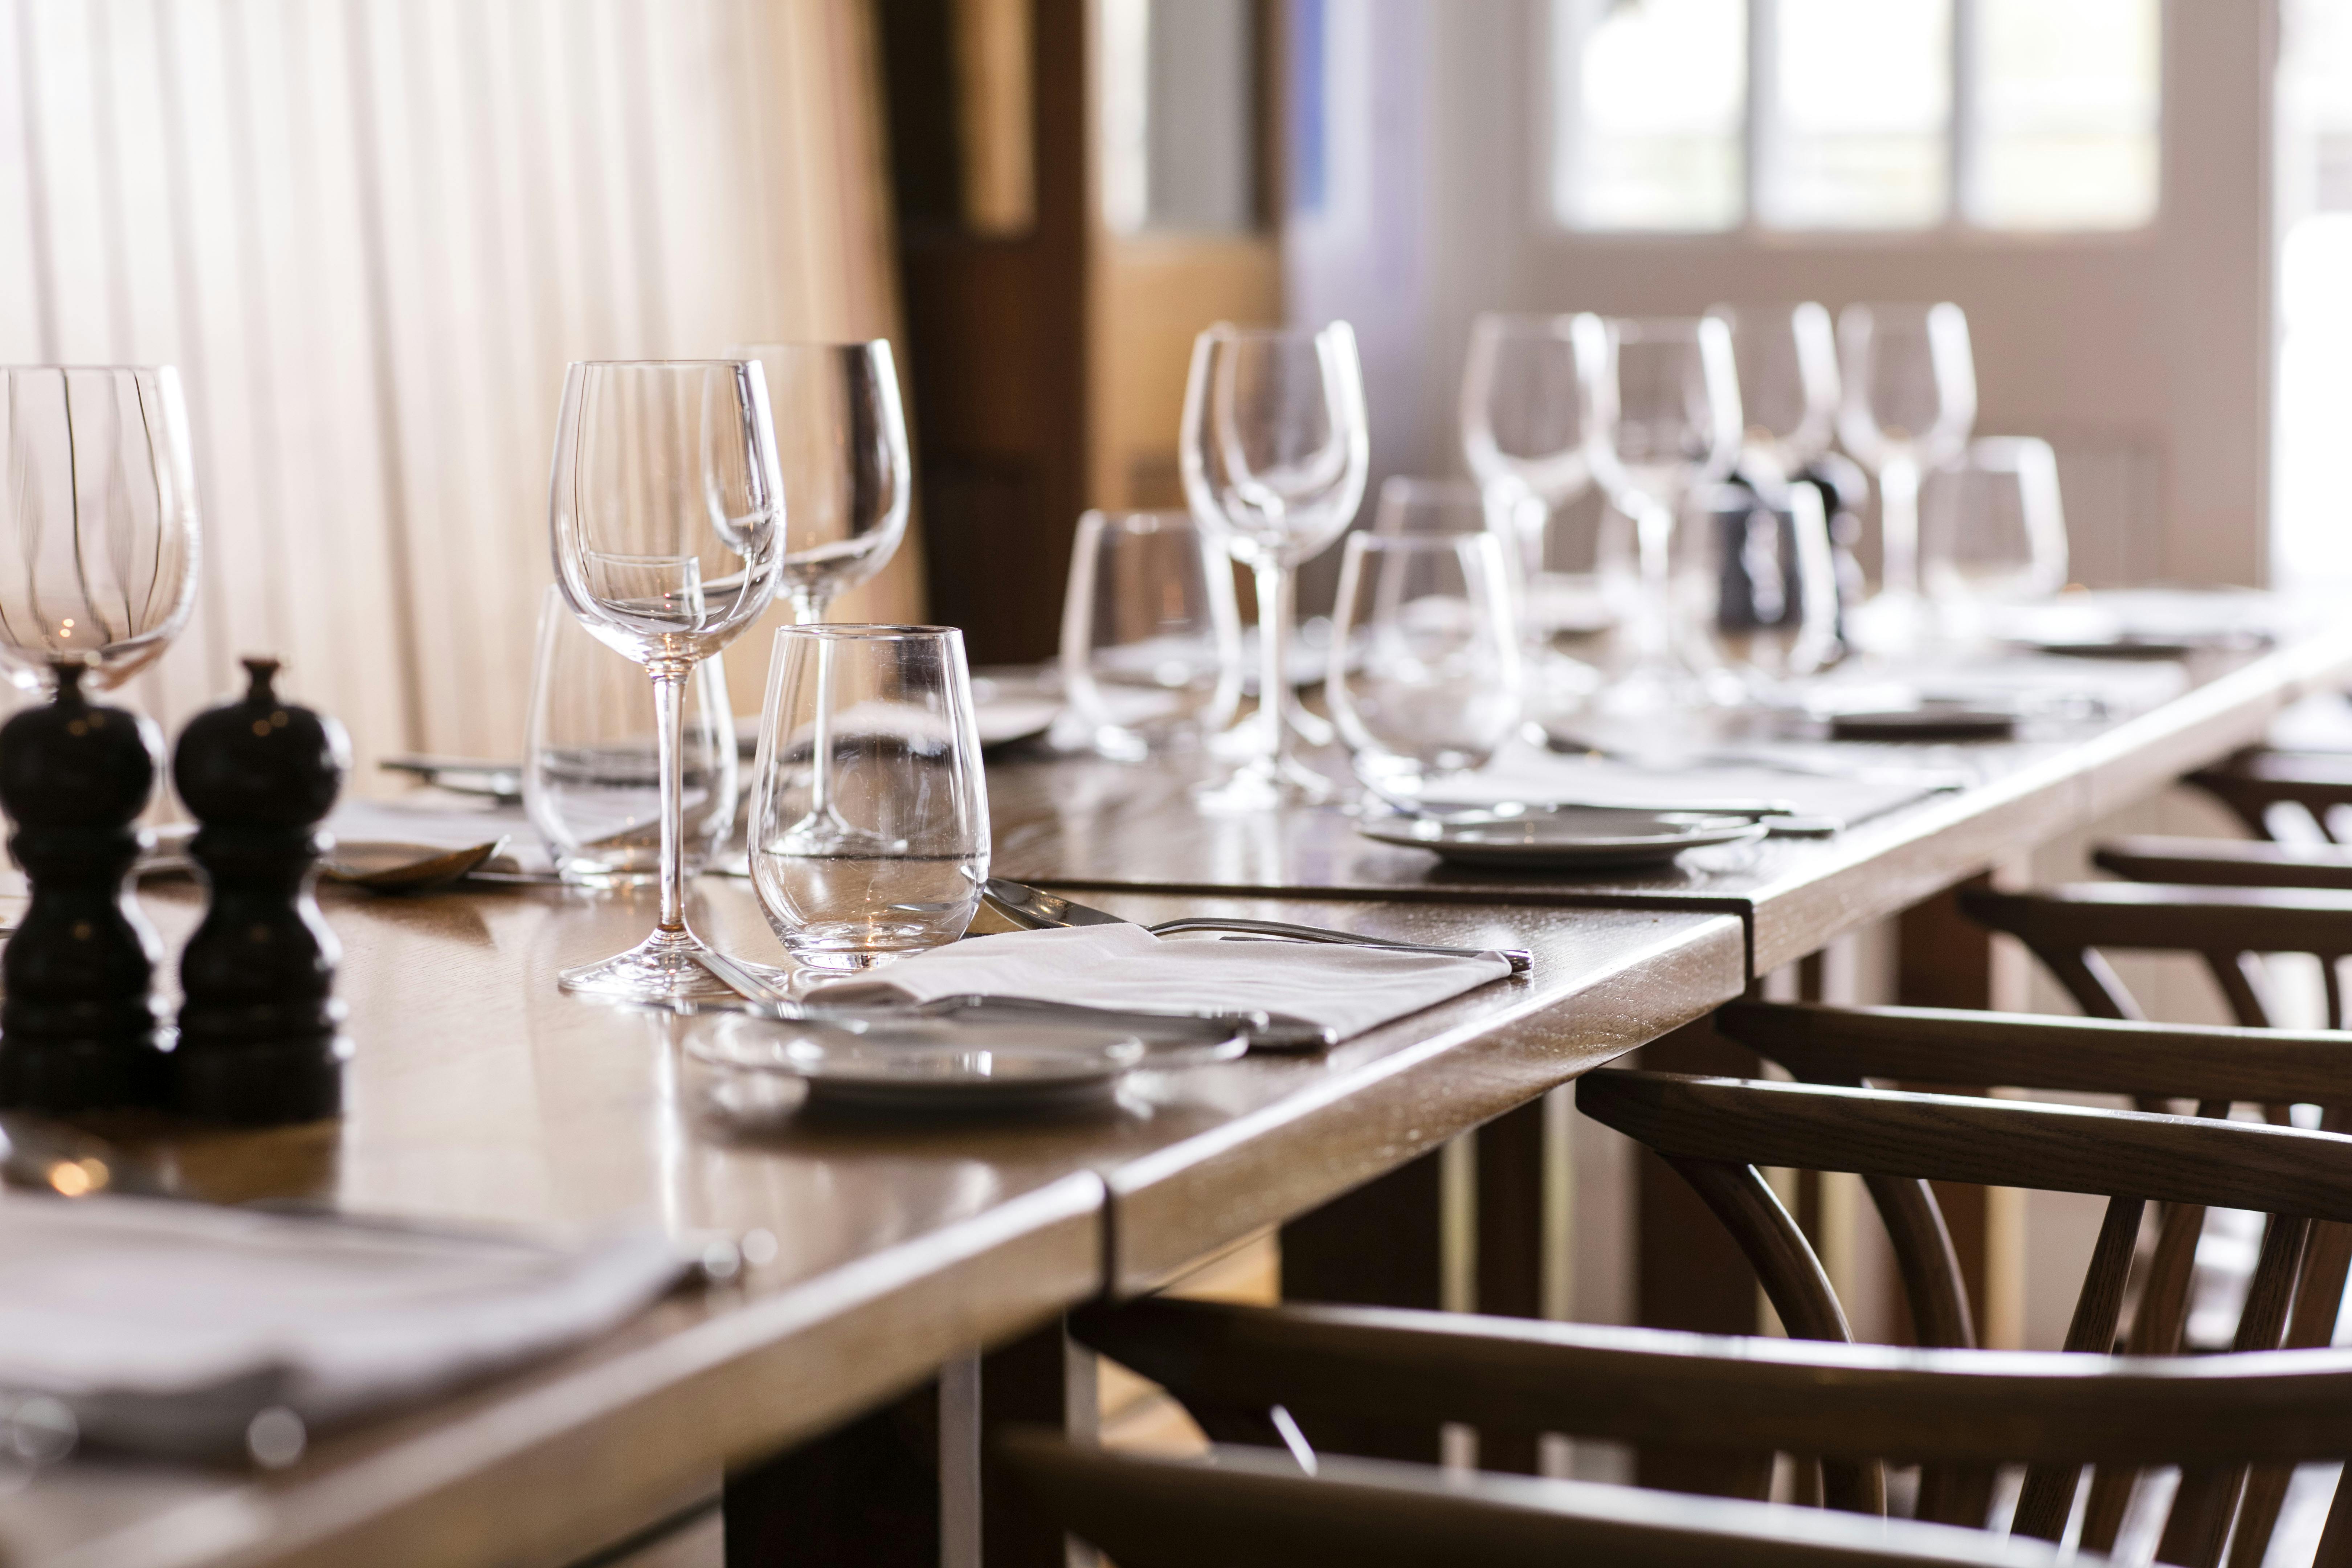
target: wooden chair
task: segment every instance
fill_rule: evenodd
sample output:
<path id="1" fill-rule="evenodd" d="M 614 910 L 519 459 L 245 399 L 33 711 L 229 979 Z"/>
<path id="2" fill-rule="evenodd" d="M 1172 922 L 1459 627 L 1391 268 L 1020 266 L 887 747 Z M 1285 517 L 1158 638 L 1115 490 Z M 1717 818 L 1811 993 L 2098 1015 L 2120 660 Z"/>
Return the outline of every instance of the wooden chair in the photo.
<path id="1" fill-rule="evenodd" d="M 1152 1458 L 1075 1447 L 1048 1431 L 1012 1429 L 998 1440 L 993 1459 L 1069 1529 L 1128 1568 L 1560 1568 L 1563 1563 L 1642 1568 L 2052 1568 L 2061 1558 L 2050 1546 L 1906 1521 L 1861 1521 L 1726 1500 L 1685 1498 L 1588 1483 L 1445 1473 L 1429 1467 L 1340 1458 L 1318 1458 L 1310 1474 L 1291 1456 L 1260 1447 L 1219 1447 L 1208 1463 Z"/>
<path id="2" fill-rule="evenodd" d="M 2230 810 L 2256 837 L 2272 838 L 2271 808 L 2280 805 L 2301 805 L 2331 840 L 2336 838 L 2327 821 L 2332 807 L 2352 805 L 2352 754 L 2284 751 L 2257 747 L 2241 751 L 2222 762 L 2185 775 L 2183 782 L 2210 795 Z"/>
<path id="3" fill-rule="evenodd" d="M 1818 1453 L 1855 1477 L 1891 1458 L 1968 1474 L 2004 1462 L 2028 1462 L 2035 1474 L 2073 1475 L 2084 1464 L 2133 1468 L 2183 1464 L 2193 1477 L 2231 1473 L 2249 1464 L 2270 1471 L 2352 1452 L 2352 1351 L 2143 1359 L 2051 1352 L 1986 1352 L 1728 1337 L 1405 1310 L 1315 1306 L 1264 1308 L 1150 1299 L 1077 1314 L 1071 1329 L 1086 1343 L 1167 1387 L 1219 1442 L 1289 1449 L 1289 1461 L 1258 1459 L 1261 1473 L 1339 1468 L 1301 1436 L 1320 1423 L 1379 1416 L 1471 1423 L 1484 1430 L 1548 1430 L 1622 1442 Z M 2342 1568 L 2352 1550 L 2341 1510 L 2328 1521 L 2316 1568 Z M 1536 1497 L 1522 1480 L 1447 1479 L 1444 1485 L 1488 1498 Z M 1647 1519 L 1737 1520 L 1704 1500 L 1676 1496 Z M 2200 1559 L 2168 1528 L 2162 1561 L 2210 1561 L 2217 1538 Z M 1129 1554 L 1075 1518 L 1072 1524 L 1128 1564 Z M 2259 1543 L 2242 1528 L 2240 1559 L 2259 1561 Z M 2025 1529 L 2021 1507 L 2018 1540 L 2058 1533 Z M 2171 1523 L 2193 1502 L 2185 1484 Z M 1553 1493 L 1572 1504 L 1591 1492 Z"/>
<path id="4" fill-rule="evenodd" d="M 1792 1337 L 1845 1341 L 1851 1332 L 1816 1256 L 1757 1170 L 1759 1165 L 1860 1172 L 1876 1190 L 1937 1180 L 2100 1194 L 2112 1198 L 2066 1340 L 2070 1349 L 2104 1351 L 2114 1344 L 2146 1204 L 2247 1208 L 2271 1215 L 2234 1346 L 2240 1352 L 2271 1352 L 2288 1331 L 2319 1332 L 2315 1319 L 2335 1317 L 2326 1290 L 2312 1291 L 2302 1320 L 2293 1311 L 2314 1221 L 2352 1222 L 2352 1139 L 2284 1126 L 1962 1096 L 1603 1070 L 1579 1080 L 1579 1108 L 1654 1149 L 1686 1179 L 1735 1236 Z M 2248 1490 L 2242 1468 L 2228 1466 L 2189 1472 L 2167 1525 L 2163 1560 L 2202 1566 L 2214 1563 L 2233 1519 L 2244 1545 L 2233 1568 L 2250 1568 L 2273 1526 L 2285 1472 L 2265 1466 Z M 2015 1531 L 2054 1540 L 2063 1530 L 2079 1478 L 2074 1464 L 2039 1464 L 2027 1474 Z M 1979 1522 L 1987 1489 L 1984 1471 L 1935 1468 L 1923 1476 L 1921 1516 L 1948 1522 Z M 1931 1249 L 1913 1237 L 1904 1275 L 1923 1323 L 1936 1322 L 1934 1301 L 1958 1299 L 1948 1241 Z M 1906 1066 L 1895 1047 L 1873 1048 L 1861 1027 L 1807 1065 L 1813 1072 L 1864 1077 Z M 2292 1072 L 2293 1047 L 2272 1057 L 2270 1089 L 2304 1099 L 2315 1087 L 2336 1093 L 2340 1073 L 2323 1085 Z M 1832 1494 L 1866 1495 L 1868 1484 L 1824 1471 Z M 2325 1051 L 2326 1043 L 2256 1036 L 2248 1044 L 2278 1044 Z M 2231 1098 L 2255 1091 L 2252 1074 L 2221 1091 Z M 2335 1515 L 2352 1550 L 2352 1515 L 2341 1502 Z M 2064 1087 L 2039 1068 L 2021 1075 L 2045 1088 Z M 1934 1240 L 1941 1242 L 1941 1221 L 1923 1190 Z M 2185 1060 L 2177 1078 L 2142 1080 L 2195 1084 Z M 1939 1333 L 1966 1320 L 1948 1305 Z M 1923 1049 L 1907 1065 L 1928 1065 Z M 2085 1527 L 2109 1527 L 2094 1513 Z"/>
<path id="5" fill-rule="evenodd" d="M 2241 1025 L 2269 1027 L 2274 1020 L 2262 995 L 2261 953 L 2306 952 L 2321 960 L 2329 1027 L 2347 1027 L 2345 994 L 2336 963 L 2352 950 L 2352 896 L 2292 888 L 2085 883 L 2023 893 L 1969 888 L 1959 894 L 1961 908 L 1979 923 L 2019 938 L 2052 972 L 2084 1012 L 2097 1018 L 2139 1018 L 2143 1012 L 2102 954 L 2118 949 L 2191 952 L 2202 957 Z"/>

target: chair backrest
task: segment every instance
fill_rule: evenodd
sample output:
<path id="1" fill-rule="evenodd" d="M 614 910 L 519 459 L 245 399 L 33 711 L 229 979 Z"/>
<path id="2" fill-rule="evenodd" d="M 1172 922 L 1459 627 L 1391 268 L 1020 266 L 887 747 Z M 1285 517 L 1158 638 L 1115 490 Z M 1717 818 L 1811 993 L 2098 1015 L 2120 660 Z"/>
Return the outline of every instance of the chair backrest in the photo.
<path id="1" fill-rule="evenodd" d="M 2274 1021 L 2263 996 L 2259 954 L 2279 952 L 2308 952 L 2321 959 L 2329 1027 L 2347 1027 L 2346 1001 L 2336 962 L 2352 953 L 2352 894 L 2298 889 L 2088 882 L 2027 893 L 1969 888 L 1959 894 L 1961 908 L 1979 923 L 2018 938 L 2047 966 L 2085 1013 L 2096 1017 L 2138 1019 L 2143 1012 L 2102 954 L 2115 949 L 2192 952 L 2204 959 L 2239 1024 L 2270 1027 Z"/>
<path id="2" fill-rule="evenodd" d="M 2241 1351 L 2273 1351 L 2292 1327 L 2308 1333 L 2315 1325 L 2291 1318 L 2315 1221 L 2352 1222 L 2352 1139 L 2281 1126 L 1981 1098 L 1606 1071 L 1579 1080 L 1580 1109 L 1654 1148 L 1682 1173 L 1735 1235 L 1792 1336 L 1819 1339 L 1850 1338 L 1819 1260 L 1755 1167 L 1762 1165 L 1860 1172 L 1883 1201 L 1937 1180 L 2100 1194 L 2111 1199 L 2068 1332 L 2069 1348 L 2103 1351 L 2113 1345 L 2147 1202 L 2162 1202 L 2186 1213 L 2213 1204 L 2271 1215 L 2234 1346 Z M 2179 1551 L 2219 1550 L 2221 1531 L 2237 1513 L 2245 1476 L 2233 1468 L 2184 1480 L 2167 1542 Z M 2041 1467 L 2028 1476 L 2016 1530 L 2053 1539 L 2063 1531 L 2078 1480 L 2074 1467 Z M 1927 1501 L 1937 1518 L 1966 1518 L 1977 1509 L 1984 1478 L 1931 1470 Z M 2248 1496 L 2253 1511 L 2240 1533 L 2268 1537 L 2284 1486 L 2278 1474 L 2263 1472 Z M 1905 1261 L 1906 1285 L 1934 1302 L 1937 1287 L 1915 1258 Z M 1947 1241 L 1937 1262 L 1947 1292 L 1954 1277 Z M 2120 1518 L 2112 1483 L 2102 1506 Z M 2094 1511 L 2100 1534 L 2115 1521 Z M 2332 1268 L 2341 1292 L 2341 1255 Z"/>
<path id="3" fill-rule="evenodd" d="M 1128 1568 L 1561 1568 L 1562 1563 L 1632 1568 L 2048 1568 L 2060 1560 L 2052 1547 L 1906 1521 L 1862 1521 L 1727 1500 L 1676 1497 L 1592 1483 L 1444 1472 L 1429 1467 L 1339 1458 L 1318 1462 L 1312 1476 L 1279 1451 L 1221 1447 L 1205 1464 L 1076 1447 L 1049 1432 L 1010 1431 L 997 1443 L 994 1458 L 1067 1527 Z"/>
<path id="4" fill-rule="evenodd" d="M 2281 805 L 2301 806 L 2329 838 L 2342 842 L 2329 818 L 2336 806 L 2352 805 L 2352 756 L 2334 753 L 2284 752 L 2258 747 L 2239 752 L 2221 763 L 2188 774 L 2183 782 L 2208 793 L 2230 809 L 2251 832 L 2263 838 L 2273 838 L 2272 808 Z"/>

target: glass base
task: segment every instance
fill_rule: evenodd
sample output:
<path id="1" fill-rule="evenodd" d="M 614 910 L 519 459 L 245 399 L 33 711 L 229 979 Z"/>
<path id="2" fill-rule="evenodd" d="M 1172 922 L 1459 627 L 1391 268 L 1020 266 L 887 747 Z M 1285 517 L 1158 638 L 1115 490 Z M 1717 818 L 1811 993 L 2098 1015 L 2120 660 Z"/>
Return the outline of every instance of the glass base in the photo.
<path id="1" fill-rule="evenodd" d="M 1212 754 L 1228 761 L 1242 760 L 1268 750 L 1261 708 L 1252 712 L 1210 738 L 1208 744 Z M 1329 721 L 1307 708 L 1295 693 L 1281 707 L 1294 734 L 1311 748 L 1333 744 L 1338 733 Z"/>
<path id="2" fill-rule="evenodd" d="M 1293 806 L 1312 806 L 1328 804 L 1343 793 L 1339 783 L 1294 758 L 1276 759 L 1262 757 L 1252 761 L 1224 781 L 1195 786 L 1192 798 L 1203 810 L 1220 814 L 1255 813 Z"/>
<path id="3" fill-rule="evenodd" d="M 1898 658 L 1919 653 L 1932 639 L 1936 627 L 1934 609 L 1922 595 L 1901 590 L 1885 590 L 1848 613 L 1846 626 L 1848 642 L 1860 653 L 1885 658 Z"/>
<path id="4" fill-rule="evenodd" d="M 658 1004 L 675 1001 L 727 1001 L 738 994 L 706 968 L 699 956 L 710 950 L 689 931 L 666 931 L 657 930 L 637 947 L 601 962 L 563 970 L 557 975 L 560 987 L 568 992 L 618 1000 Z"/>

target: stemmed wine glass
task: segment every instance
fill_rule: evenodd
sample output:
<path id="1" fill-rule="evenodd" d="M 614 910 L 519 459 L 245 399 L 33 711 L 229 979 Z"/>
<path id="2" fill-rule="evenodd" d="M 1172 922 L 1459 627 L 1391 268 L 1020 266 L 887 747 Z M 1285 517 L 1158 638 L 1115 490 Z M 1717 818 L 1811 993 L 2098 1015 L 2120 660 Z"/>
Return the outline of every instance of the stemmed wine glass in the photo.
<path id="1" fill-rule="evenodd" d="M 1857 639 L 1873 651 L 1895 652 L 1915 645 L 1924 627 L 1918 566 L 1918 489 L 1922 473 L 1959 455 L 1974 425 L 1976 385 L 1966 317 L 1958 305 L 1943 303 L 1847 305 L 1839 320 L 1845 383 L 1838 432 L 1848 451 L 1876 475 L 1880 491 L 1882 560 L 1880 594 L 1852 618 Z"/>
<path id="2" fill-rule="evenodd" d="M 177 373 L 173 367 L 0 366 L 0 672 L 24 691 L 44 690 L 54 681 L 53 658 L 78 655 L 89 660 L 89 680 L 116 688 L 153 661 L 185 625 L 194 605 L 200 551 L 200 526 L 185 410 Z"/>
<path id="3" fill-rule="evenodd" d="M 1329 799 L 1334 782 L 1294 757 L 1290 724 L 1282 721 L 1290 634 L 1290 578 L 1293 568 L 1328 547 L 1353 521 L 1368 480 L 1369 444 L 1361 376 L 1353 331 L 1346 321 L 1335 321 L 1318 331 L 1212 326 L 1196 338 L 1187 386 L 1180 452 L 1185 492 L 1195 517 L 1220 534 L 1230 555 L 1254 569 L 1259 606 L 1260 710 L 1257 753 L 1201 798 L 1216 809 L 1256 809 Z"/>
<path id="4" fill-rule="evenodd" d="M 732 351 L 761 364 L 776 424 L 776 447 L 793 546 L 782 558 L 780 590 L 792 605 L 796 625 L 821 623 L 834 598 L 880 572 L 902 541 L 912 491 L 908 447 L 893 354 L 887 339 L 856 342 L 757 344 Z"/>
<path id="5" fill-rule="evenodd" d="M 1820 303 L 1809 301 L 1791 304 L 1717 305 L 1707 314 L 1723 321 L 1730 336 L 1744 424 L 1739 473 L 1769 504 L 1781 505 L 1780 490 L 1829 448 L 1836 431 L 1840 395 L 1836 342 L 1831 316 Z"/>
<path id="6" fill-rule="evenodd" d="M 1674 544 L 1678 517 L 1694 490 L 1727 478 L 1738 458 L 1742 430 L 1739 395 L 1728 329 L 1719 318 L 1610 319 L 1578 334 L 1589 461 L 1612 503 L 1633 521 L 1640 593 L 1628 634 L 1629 663 L 1601 699 L 1604 705 L 1624 712 L 1707 706 L 1720 696 L 1700 675 L 1694 657 L 1703 651 L 1678 645 L 1674 624 Z"/>
<path id="7" fill-rule="evenodd" d="M 564 988 L 641 1001 L 732 995 L 700 962 L 708 948 L 688 929 L 684 910 L 682 736 L 684 690 L 696 663 L 716 653 L 768 607 L 777 590 L 786 544 L 782 481 L 763 371 L 756 361 L 576 362 L 568 370 L 551 482 L 551 529 L 557 583 L 572 614 L 599 639 L 646 667 L 655 685 L 661 795 L 660 912 L 656 931 L 631 952 L 560 974 Z"/>
<path id="8" fill-rule="evenodd" d="M 1576 340 L 1601 330 L 1598 319 L 1589 315 L 1528 315 L 1486 312 L 1474 320 L 1456 410 L 1464 455 L 1498 526 L 1507 526 L 1527 646 L 1526 682 L 1530 697 L 1583 698 L 1598 683 L 1598 671 L 1553 647 L 1557 635 L 1591 633 L 1608 624 L 1613 578 L 1621 582 L 1632 570 L 1623 538 L 1612 536 L 1612 518 L 1604 516 L 1589 549 L 1577 549 L 1571 570 L 1552 570 L 1554 523 L 1592 487 Z"/>

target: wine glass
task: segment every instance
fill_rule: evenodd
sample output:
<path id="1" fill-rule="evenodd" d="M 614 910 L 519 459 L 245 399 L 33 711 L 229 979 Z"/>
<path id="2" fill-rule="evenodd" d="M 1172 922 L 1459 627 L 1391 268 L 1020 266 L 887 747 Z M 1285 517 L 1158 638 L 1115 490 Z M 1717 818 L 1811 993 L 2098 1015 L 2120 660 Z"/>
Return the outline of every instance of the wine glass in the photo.
<path id="1" fill-rule="evenodd" d="M 1958 458 L 1927 473 L 1919 489 L 1920 554 L 1922 582 L 1947 637 L 1963 643 L 1986 634 L 1988 612 L 2055 593 L 2068 581 L 2068 544 L 2054 453 L 2047 442 L 2032 437 L 1985 437 L 1970 443 Z"/>
<path id="2" fill-rule="evenodd" d="M 1334 661 L 1327 689 L 1335 721 L 1368 787 L 1385 800 L 1419 791 L 1430 774 L 1482 766 L 1511 734 L 1519 721 L 1519 652 L 1505 550 L 1496 534 L 1482 531 L 1443 533 L 1353 532 L 1346 542 L 1335 611 Z"/>
<path id="3" fill-rule="evenodd" d="M 1881 492 L 1881 593 L 1852 618 L 1857 641 L 1874 651 L 1899 652 L 1915 645 L 1923 626 L 1918 562 L 1918 489 L 1922 473 L 1959 455 L 1977 413 L 1975 379 L 1966 317 L 1958 305 L 1941 304 L 1852 304 L 1843 309 L 1839 323 L 1844 384 L 1838 434 L 1849 452 L 1876 476 Z"/>
<path id="4" fill-rule="evenodd" d="M 887 339 L 857 342 L 756 344 L 733 351 L 740 358 L 757 361 L 765 374 L 792 539 L 782 561 L 779 592 L 788 598 L 797 624 L 820 623 L 834 598 L 880 572 L 902 541 L 912 492 L 908 448 L 892 349 Z"/>
<path id="5" fill-rule="evenodd" d="M 185 407 L 173 367 L 0 366 L 0 672 L 26 692 L 47 689 L 54 680 L 51 659 L 79 655 L 89 660 L 86 679 L 111 689 L 152 662 L 184 626 L 193 608 L 200 552 L 200 527 Z"/>
<path id="6" fill-rule="evenodd" d="M 1622 518 L 1607 511 L 1590 521 L 1574 505 L 1592 489 L 1577 341 L 1601 331 L 1600 319 L 1588 315 L 1525 315 L 1487 312 L 1474 321 L 1457 407 L 1465 464 L 1489 499 L 1497 527 L 1507 524 L 1518 581 L 1528 695 L 1538 703 L 1582 700 L 1600 681 L 1596 668 L 1556 646 L 1561 638 L 1590 638 L 1614 623 L 1632 572 L 1632 546 Z"/>
<path id="7" fill-rule="evenodd" d="M 990 831 L 985 781 L 961 634 L 951 627 L 804 625 L 776 634 L 761 718 L 748 856 L 754 889 L 772 928 L 803 969 L 794 981 L 832 979 L 959 938 L 971 919 L 988 874 Z"/>
<path id="8" fill-rule="evenodd" d="M 682 756 L 684 691 L 696 664 L 718 651 L 769 606 L 776 592 L 786 543 L 782 483 L 763 373 L 756 361 L 580 362 L 568 368 L 551 481 L 551 529 L 558 586 L 572 612 L 598 639 L 645 667 L 654 682 L 661 796 L 660 909 L 656 929 L 640 946 L 606 961 L 562 972 L 563 987 L 641 1002 L 733 995 L 700 962 L 708 948 L 688 929 L 684 910 Z"/>
<path id="9" fill-rule="evenodd" d="M 1187 747 L 1230 721 L 1241 691 L 1240 628 L 1230 563 L 1221 544 L 1184 511 L 1088 511 L 1081 518 L 1074 544 L 1061 631 L 1060 665 L 1068 702 L 1097 752 L 1123 761 L 1139 760 L 1153 751 Z"/>
<path id="10" fill-rule="evenodd" d="M 1784 487 L 1827 450 L 1835 434 L 1841 391 L 1835 338 L 1829 311 L 1816 301 L 1795 303 L 1713 307 L 1707 314 L 1724 322 L 1730 337 L 1745 427 L 1738 472 L 1769 504 L 1781 505 Z"/>
<path id="11" fill-rule="evenodd" d="M 1229 553 L 1255 572 L 1259 609 L 1260 695 L 1259 750 L 1230 779 L 1202 795 L 1212 808 L 1251 810 L 1329 799 L 1334 782 L 1295 758 L 1289 724 L 1281 719 L 1287 675 L 1291 570 L 1328 546 L 1353 521 L 1368 479 L 1369 446 L 1361 375 L 1352 329 L 1339 321 L 1318 331 L 1212 326 L 1196 338 L 1186 393 L 1179 453 L 1186 495 L 1193 514 L 1222 538 Z"/>
<path id="12" fill-rule="evenodd" d="M 1611 319 L 1579 334 L 1588 449 L 1593 473 L 1615 508 L 1633 520 L 1638 588 L 1625 630 L 1629 660 L 1601 700 L 1620 712 L 1706 707 L 1727 695 L 1721 683 L 1706 678 L 1706 648 L 1675 634 L 1674 545 L 1679 515 L 1694 490 L 1726 479 L 1737 462 L 1743 426 L 1728 328 L 1719 318 Z"/>

